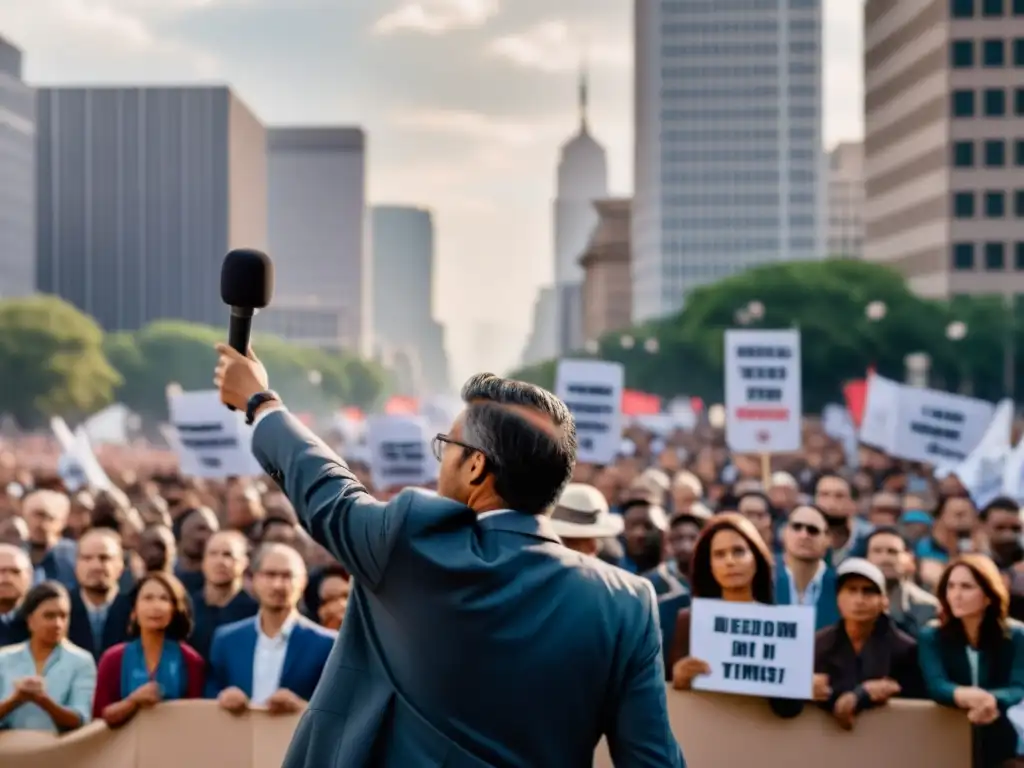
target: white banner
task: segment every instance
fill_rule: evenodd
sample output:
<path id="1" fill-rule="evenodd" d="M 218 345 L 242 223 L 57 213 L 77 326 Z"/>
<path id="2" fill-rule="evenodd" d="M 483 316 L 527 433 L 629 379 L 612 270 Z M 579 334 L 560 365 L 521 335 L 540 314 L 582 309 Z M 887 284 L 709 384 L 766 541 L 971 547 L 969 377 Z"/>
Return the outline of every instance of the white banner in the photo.
<path id="1" fill-rule="evenodd" d="M 430 444 L 434 436 L 423 417 L 415 416 L 381 414 L 372 416 L 367 421 L 367 444 L 369 462 L 374 484 L 379 492 L 395 488 L 424 485 L 436 479 L 439 466 L 431 451 Z"/>
<path id="2" fill-rule="evenodd" d="M 772 606 L 759 603 L 739 603 L 713 599 L 697 598 L 692 601 L 691 614 L 690 656 L 706 662 L 711 669 L 711 674 L 694 677 L 692 688 L 700 690 L 776 698 L 807 700 L 812 699 L 815 637 L 815 609 L 811 606 Z"/>
<path id="3" fill-rule="evenodd" d="M 556 395 L 567 405 L 574 418 L 578 443 L 577 460 L 584 463 L 607 464 L 615 460 L 622 440 L 623 418 L 621 409 L 624 381 L 624 367 L 618 363 L 595 360 L 579 360 L 565 359 L 558 362 L 556 378 Z"/>
<path id="4" fill-rule="evenodd" d="M 732 329 L 725 332 L 726 439 L 730 450 L 739 453 L 773 453 L 799 450 L 802 442 L 801 429 L 802 402 L 800 334 L 795 330 L 742 330 Z"/>
<path id="5" fill-rule="evenodd" d="M 955 465 L 965 460 L 980 442 L 993 417 L 995 407 L 991 403 L 973 398 L 934 390 L 906 386 L 873 374 L 869 381 L 864 414 L 860 434 L 860 440 L 897 458 L 925 463 Z"/>
<path id="6" fill-rule="evenodd" d="M 221 479 L 232 476 L 256 476 L 264 473 L 252 453 L 252 428 L 246 426 L 242 412 L 228 410 L 222 403 L 217 389 L 187 392 L 175 392 L 168 395 L 170 421 L 175 437 L 171 444 L 178 454 L 182 475 L 211 479 Z"/>

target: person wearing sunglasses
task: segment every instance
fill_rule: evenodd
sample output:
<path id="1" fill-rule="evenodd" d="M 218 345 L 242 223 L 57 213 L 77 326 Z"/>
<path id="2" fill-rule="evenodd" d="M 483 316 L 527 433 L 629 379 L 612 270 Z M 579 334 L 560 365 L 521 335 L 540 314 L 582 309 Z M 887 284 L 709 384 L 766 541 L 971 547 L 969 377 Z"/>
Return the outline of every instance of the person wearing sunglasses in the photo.
<path id="1" fill-rule="evenodd" d="M 214 379 L 223 403 L 245 412 L 253 426 L 252 451 L 264 469 L 285 491 L 303 527 L 338 560 L 353 579 L 344 626 L 285 756 L 284 768 L 344 766 L 509 765 L 551 768 L 592 764 L 597 740 L 604 734 L 615 765 L 685 768 L 685 760 L 670 728 L 656 599 L 652 582 L 564 546 L 549 515 L 573 473 L 577 450 L 576 427 L 567 404 L 535 385 L 481 373 L 463 386 L 465 408 L 432 444 L 440 463 L 436 493 L 409 487 L 384 504 L 371 496 L 344 462 L 284 407 L 279 397 L 268 389 L 267 371 L 256 358 L 219 344 L 220 359 Z M 537 738 L 551 729 L 558 722 L 558 738 Z"/>
<path id="2" fill-rule="evenodd" d="M 821 629 L 836 623 L 839 619 L 835 572 L 825 560 L 830 544 L 828 533 L 828 518 L 824 511 L 815 505 L 806 504 L 795 507 L 790 513 L 782 530 L 783 557 L 775 572 L 775 596 L 777 605 L 801 605 L 816 607 L 816 629 Z"/>

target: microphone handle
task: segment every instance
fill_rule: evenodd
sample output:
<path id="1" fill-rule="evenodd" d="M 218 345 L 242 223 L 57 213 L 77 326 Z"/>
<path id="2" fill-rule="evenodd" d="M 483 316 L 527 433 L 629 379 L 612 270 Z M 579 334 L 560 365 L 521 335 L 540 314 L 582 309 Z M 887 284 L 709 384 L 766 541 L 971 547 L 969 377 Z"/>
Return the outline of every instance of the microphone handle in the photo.
<path id="1" fill-rule="evenodd" d="M 232 307 L 229 322 L 228 344 L 234 349 L 244 355 L 248 353 L 251 338 L 252 320 L 254 313 L 252 308 Z M 233 406 L 228 406 L 229 410 L 236 410 Z"/>

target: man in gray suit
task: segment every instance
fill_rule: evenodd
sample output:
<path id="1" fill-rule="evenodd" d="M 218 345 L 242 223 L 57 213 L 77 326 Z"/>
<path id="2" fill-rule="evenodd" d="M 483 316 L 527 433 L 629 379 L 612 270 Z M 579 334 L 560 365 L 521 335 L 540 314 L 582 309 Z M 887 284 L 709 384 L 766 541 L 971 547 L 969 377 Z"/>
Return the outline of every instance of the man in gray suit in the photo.
<path id="1" fill-rule="evenodd" d="M 471 378 L 462 391 L 467 405 L 448 433 L 436 436 L 433 447 L 441 463 L 437 495 L 409 488 L 385 504 L 372 499 L 341 459 L 283 408 L 259 361 L 219 344 L 220 359 L 214 379 L 223 401 L 255 420 L 253 452 L 266 471 L 282 486 L 308 532 L 352 574 L 354 583 L 342 631 L 287 754 L 284 768 L 427 768 L 581 768 L 592 766 L 595 747 L 604 734 L 616 765 L 634 768 L 686 768 L 669 726 L 656 599 L 649 581 L 563 547 L 546 514 L 571 476 L 576 454 L 575 426 L 565 404 L 541 388 L 484 374 Z"/>

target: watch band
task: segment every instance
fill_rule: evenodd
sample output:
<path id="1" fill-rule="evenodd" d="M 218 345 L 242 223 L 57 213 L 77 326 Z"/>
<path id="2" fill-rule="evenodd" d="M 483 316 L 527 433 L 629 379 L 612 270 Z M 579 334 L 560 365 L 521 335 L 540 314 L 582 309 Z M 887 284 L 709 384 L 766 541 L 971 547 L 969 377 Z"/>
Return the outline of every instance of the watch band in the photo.
<path id="1" fill-rule="evenodd" d="M 269 390 L 254 395 L 247 401 L 246 412 L 246 424 L 251 426 L 254 422 L 257 409 L 264 404 L 271 401 L 282 401 L 276 392 Z"/>

